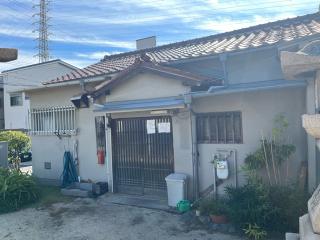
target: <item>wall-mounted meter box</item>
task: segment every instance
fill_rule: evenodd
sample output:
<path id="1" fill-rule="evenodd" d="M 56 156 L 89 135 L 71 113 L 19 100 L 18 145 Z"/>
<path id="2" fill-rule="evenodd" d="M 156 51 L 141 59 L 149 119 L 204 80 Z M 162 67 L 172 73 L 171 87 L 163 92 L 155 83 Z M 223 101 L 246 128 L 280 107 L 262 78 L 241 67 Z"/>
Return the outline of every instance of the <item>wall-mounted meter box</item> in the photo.
<path id="1" fill-rule="evenodd" d="M 216 161 L 216 171 L 218 179 L 220 179 L 224 180 L 228 178 L 229 174 L 229 172 L 228 161 L 224 159 L 220 159 Z"/>

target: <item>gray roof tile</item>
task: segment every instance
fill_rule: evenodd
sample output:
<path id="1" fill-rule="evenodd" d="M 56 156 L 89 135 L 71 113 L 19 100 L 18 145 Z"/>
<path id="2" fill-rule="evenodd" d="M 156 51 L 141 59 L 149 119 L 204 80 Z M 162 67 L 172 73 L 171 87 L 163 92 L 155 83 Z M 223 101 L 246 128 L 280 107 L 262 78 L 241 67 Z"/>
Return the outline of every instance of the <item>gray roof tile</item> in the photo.
<path id="1" fill-rule="evenodd" d="M 87 77 L 92 77 L 107 74 L 115 73 L 123 70 L 132 65 L 142 52 L 151 58 L 151 60 L 157 63 L 164 63 L 172 61 L 216 54 L 221 53 L 260 47 L 264 45 L 274 45 L 282 42 L 286 42 L 320 33 L 320 13 L 315 13 L 298 17 L 255 26 L 230 32 L 213 35 L 206 37 L 189 40 L 147 49 L 123 53 L 104 57 L 104 59 L 97 63 L 76 71 L 72 73 L 52 80 L 44 83 L 47 84 L 57 83 L 74 80 Z"/>

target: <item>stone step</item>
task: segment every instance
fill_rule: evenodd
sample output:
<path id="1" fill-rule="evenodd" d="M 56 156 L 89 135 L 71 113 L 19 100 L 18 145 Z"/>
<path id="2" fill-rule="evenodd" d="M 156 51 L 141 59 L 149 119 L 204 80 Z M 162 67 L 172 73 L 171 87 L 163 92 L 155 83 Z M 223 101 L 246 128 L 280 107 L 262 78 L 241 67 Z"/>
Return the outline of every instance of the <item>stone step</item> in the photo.
<path id="1" fill-rule="evenodd" d="M 299 234 L 295 233 L 286 233 L 285 238 L 287 240 L 299 240 L 300 239 Z"/>
<path id="2" fill-rule="evenodd" d="M 320 235 L 314 233 L 313 230 L 309 214 L 306 214 L 299 218 L 299 230 L 300 240 L 320 240 Z"/>
<path id="3" fill-rule="evenodd" d="M 61 194 L 66 196 L 79 197 L 92 197 L 92 192 L 90 191 L 80 189 L 72 188 L 62 188 L 61 190 Z"/>

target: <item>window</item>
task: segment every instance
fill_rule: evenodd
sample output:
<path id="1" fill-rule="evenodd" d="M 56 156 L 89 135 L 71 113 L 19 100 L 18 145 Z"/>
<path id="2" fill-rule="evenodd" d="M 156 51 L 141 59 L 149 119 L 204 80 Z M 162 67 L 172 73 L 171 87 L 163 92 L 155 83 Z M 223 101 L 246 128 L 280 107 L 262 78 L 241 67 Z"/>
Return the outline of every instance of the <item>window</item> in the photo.
<path id="1" fill-rule="evenodd" d="M 30 121 L 30 134 L 35 135 L 53 135 L 55 134 L 60 136 L 65 135 L 76 134 L 75 111 L 75 107 L 71 106 L 64 106 L 62 107 L 57 107 L 43 108 L 31 109 L 30 112 L 29 123 Z"/>
<path id="2" fill-rule="evenodd" d="M 220 112 L 218 113 L 210 113 L 198 114 L 196 121 L 197 123 L 197 137 L 198 143 L 204 143 L 227 144 L 237 144 L 242 143 L 242 125 L 241 112 Z"/>
<path id="3" fill-rule="evenodd" d="M 22 93 L 18 94 L 16 94 L 10 95 L 10 106 L 21 106 L 23 105 L 22 98 Z"/>

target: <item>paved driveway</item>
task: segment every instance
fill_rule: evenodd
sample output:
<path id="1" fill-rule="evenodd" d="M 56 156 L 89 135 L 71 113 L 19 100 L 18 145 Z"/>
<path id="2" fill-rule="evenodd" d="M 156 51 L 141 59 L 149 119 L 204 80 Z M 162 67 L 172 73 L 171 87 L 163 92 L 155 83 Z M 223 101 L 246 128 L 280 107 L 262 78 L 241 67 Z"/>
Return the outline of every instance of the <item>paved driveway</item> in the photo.
<path id="1" fill-rule="evenodd" d="M 209 233 L 199 227 L 187 225 L 181 220 L 181 216 L 161 211 L 135 207 L 112 204 L 106 201 L 106 195 L 96 199 L 75 199 L 74 201 L 66 203 L 59 203 L 46 207 L 40 209 L 30 208 L 13 213 L 0 215 L 0 239 L 9 240 L 23 240 L 27 239 L 38 240 L 49 240 L 53 239 L 62 240 L 84 240 L 88 239 L 97 240 L 153 240 L 159 239 L 186 240 L 237 240 L 241 238 L 217 233 Z"/>

